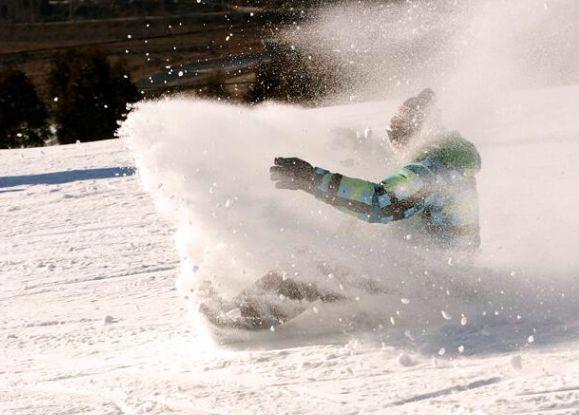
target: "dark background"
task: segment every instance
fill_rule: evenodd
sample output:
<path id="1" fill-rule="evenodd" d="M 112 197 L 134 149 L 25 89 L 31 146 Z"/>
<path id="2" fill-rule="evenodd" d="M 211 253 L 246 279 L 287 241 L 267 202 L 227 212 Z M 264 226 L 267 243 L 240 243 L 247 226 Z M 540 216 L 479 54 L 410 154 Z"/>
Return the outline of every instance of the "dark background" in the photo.
<path id="1" fill-rule="evenodd" d="M 0 0 L 0 149 L 113 138 L 119 122 L 124 119 L 132 103 L 168 94 L 183 93 L 223 100 L 229 100 L 255 104 L 271 99 L 302 103 L 313 105 L 336 86 L 336 81 L 329 75 L 314 74 L 310 69 L 320 64 L 302 59 L 299 52 L 283 44 L 279 35 L 287 28 L 311 17 L 315 9 L 332 1 L 270 0 L 266 1 L 184 0 Z"/>

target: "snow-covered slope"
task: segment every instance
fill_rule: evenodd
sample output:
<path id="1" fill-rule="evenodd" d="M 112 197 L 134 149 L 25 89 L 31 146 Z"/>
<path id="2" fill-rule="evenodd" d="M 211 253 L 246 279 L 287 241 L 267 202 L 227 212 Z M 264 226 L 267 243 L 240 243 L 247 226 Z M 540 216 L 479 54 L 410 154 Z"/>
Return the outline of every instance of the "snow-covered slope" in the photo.
<path id="1" fill-rule="evenodd" d="M 191 247 L 181 230 L 175 246 L 173 234 L 182 223 L 182 211 L 166 222 L 158 215 L 153 198 L 144 193 L 132 168 L 133 157 L 119 140 L 99 143 L 0 152 L 0 217 L 4 226 L 0 232 L 1 309 L 0 328 L 0 414 L 187 414 L 368 413 L 505 414 L 520 413 L 579 414 L 579 349 L 576 314 L 560 318 L 541 309 L 543 281 L 539 278 L 525 311 L 537 308 L 549 317 L 535 327 L 497 318 L 486 324 L 466 324 L 470 330 L 457 330 L 458 321 L 421 334 L 398 326 L 343 335 L 268 333 L 268 338 L 219 347 L 189 321 L 175 286 L 178 276 L 191 277 L 181 250 Z M 513 193 L 518 204 L 529 199 L 518 171 L 524 165 L 524 176 L 544 180 L 558 203 L 573 207 L 577 197 L 575 188 L 557 191 L 575 180 L 578 169 L 573 163 L 577 155 L 576 126 L 566 114 L 556 123 L 566 135 L 544 145 L 542 140 L 515 140 L 508 145 L 480 141 L 486 172 L 480 178 L 487 261 L 512 279 L 509 255 L 502 255 L 498 237 L 506 234 L 507 215 L 518 208 L 539 215 L 552 204 L 544 199 L 531 210 L 506 201 L 497 212 L 492 198 Z M 540 261 L 528 257 L 529 267 L 522 267 L 526 279 L 548 275 L 566 293 L 575 293 L 576 240 L 570 237 L 577 221 L 563 214 L 561 221 L 536 225 L 527 215 L 529 233 L 556 229 L 543 237 L 552 240 L 560 257 L 523 238 L 525 249 L 514 250 L 519 271 L 526 253 L 542 255 L 548 272 L 530 272 Z M 357 129 L 381 128 L 383 105 L 377 103 L 305 112 L 289 109 L 300 117 L 312 117 L 308 129 L 327 120 Z M 178 164 L 158 164 L 143 151 L 136 154 L 147 170 L 142 178 L 156 197 L 160 195 L 155 180 L 165 181 L 165 191 L 181 179 L 170 176 Z M 190 103 L 170 102 L 146 106 L 133 114 L 160 128 L 173 128 L 163 115 L 175 117 L 175 107 L 187 114 Z M 544 92 L 575 100 L 576 88 Z M 562 296 L 558 311 L 572 312 L 576 303 Z M 164 154 L 161 140 L 178 139 L 165 132 L 157 144 L 159 158 Z M 175 213 L 176 204 L 161 198 L 162 210 Z M 560 164 L 557 157 L 543 157 L 549 150 L 569 161 Z M 506 239 L 507 248 L 522 245 L 513 234 L 514 243 Z M 508 124 L 503 131 L 517 131 L 517 125 Z M 341 167 L 356 170 L 356 160 Z M 229 109 L 216 107 L 221 115 Z M 227 173 L 236 175 L 231 164 Z M 493 291 L 498 302 L 501 292 Z"/>
<path id="2" fill-rule="evenodd" d="M 275 104 L 254 109 L 178 98 L 140 104 L 122 127 L 122 141 L 0 152 L 0 415 L 44 414 L 407 414 L 579 414 L 579 262 L 576 251 L 579 244 L 579 143 L 578 4 L 576 0 L 472 1 L 357 3 L 328 9 L 310 24 L 296 25 L 291 41 L 332 57 L 352 83 L 341 89 L 346 98 L 398 96 L 398 100 L 308 110 Z M 298 156 L 345 174 L 380 180 L 395 168 L 389 149 L 379 138 L 400 100 L 428 85 L 437 91 L 446 125 L 478 144 L 484 164 L 478 177 L 483 244 L 476 262 L 466 267 L 453 257 L 415 255 L 413 232 L 356 222 L 298 192 L 276 192 L 266 173 L 274 155 Z M 278 330 L 240 339 L 237 333 L 226 333 L 234 343 L 224 347 L 214 343 L 196 314 L 198 283 L 210 279 L 224 295 L 233 295 L 272 268 L 335 284 L 339 275 L 378 278 L 393 291 L 389 297 L 348 302 L 335 309 L 310 309 L 299 319 Z"/>

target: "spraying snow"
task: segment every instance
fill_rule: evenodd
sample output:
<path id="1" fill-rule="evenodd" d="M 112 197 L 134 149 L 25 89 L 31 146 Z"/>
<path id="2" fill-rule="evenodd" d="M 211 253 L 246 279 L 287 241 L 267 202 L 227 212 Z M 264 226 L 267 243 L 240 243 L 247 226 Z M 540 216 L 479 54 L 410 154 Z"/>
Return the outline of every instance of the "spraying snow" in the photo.
<path id="1" fill-rule="evenodd" d="M 478 33 L 488 47 L 466 45 L 450 72 L 413 68 L 410 80 L 429 75 L 442 101 L 446 124 L 476 143 L 483 157 L 483 170 L 478 177 L 483 242 L 477 261 L 468 267 L 453 257 L 418 254 L 413 235 L 391 227 L 359 223 L 297 192 L 275 191 L 266 173 L 274 155 L 297 155 L 335 171 L 380 180 L 394 169 L 389 149 L 381 140 L 382 132 L 401 98 L 422 88 L 423 84 L 401 82 L 399 88 L 382 87 L 379 75 L 344 87 L 359 98 L 370 90 L 379 101 L 309 110 L 273 104 L 253 109 L 180 98 L 141 104 L 122 129 L 124 140 L 0 151 L 3 163 L 0 182 L 2 230 L 0 256 L 2 275 L 0 341 L 4 357 L 0 366 L 0 414 L 68 413 L 99 414 L 286 413 L 437 413 L 538 413 L 577 414 L 579 399 L 579 346 L 577 318 L 577 181 L 579 80 L 577 74 L 576 5 L 572 2 L 468 2 L 417 14 L 427 3 L 409 3 L 389 8 L 400 13 L 382 21 L 377 9 L 352 9 L 367 19 L 365 28 L 376 33 L 402 21 L 378 46 L 405 48 L 415 25 L 440 22 L 459 46 L 461 29 Z M 178 297 L 186 296 L 196 319 L 196 297 L 189 290 L 205 279 L 213 279 L 225 295 L 233 294 L 275 266 L 336 286 L 342 282 L 351 300 L 333 308 L 316 304 L 300 320 L 261 335 L 277 347 L 230 350 L 216 347 L 187 322 Z M 331 38 L 366 36 L 359 26 L 340 23 L 348 17 L 342 9 L 331 9 L 317 25 L 327 37 L 317 47 L 332 52 Z M 161 220 L 138 182 L 140 178 L 175 227 Z M 352 331 L 365 328 L 370 341 L 358 330 L 350 341 L 337 341 L 323 331 Z M 379 278 L 381 295 L 369 296 L 362 283 Z M 365 59 L 380 69 L 387 56 L 376 51 Z M 171 235 L 175 230 L 180 259 L 176 257 Z M 179 293 L 174 290 L 174 278 L 180 268 Z M 454 89 L 433 81 L 437 78 L 453 83 Z M 130 166 L 134 156 L 138 163 L 137 176 Z M 525 65 L 512 65 L 523 55 Z"/>
<path id="2" fill-rule="evenodd" d="M 225 297 L 234 295 L 272 269 L 346 292 L 354 301 L 338 306 L 316 307 L 282 330 L 285 334 L 370 328 L 384 337 L 434 350 L 456 349 L 458 342 L 470 352 L 495 350 L 523 345 L 532 337 L 537 342 L 568 338 L 577 332 L 578 295 L 575 281 L 579 268 L 576 252 L 579 240 L 578 198 L 574 190 L 579 177 L 575 161 L 579 155 L 578 86 L 560 83 L 578 83 L 578 53 L 566 44 L 578 34 L 570 19 L 579 16 L 576 3 L 560 1 L 547 6 L 543 1 L 520 4 L 488 2 L 462 5 L 410 3 L 365 9 L 341 8 L 323 12 L 315 25 L 287 35 L 320 49 L 351 61 L 355 81 L 344 87 L 349 96 L 370 97 L 369 91 L 379 91 L 380 101 L 315 110 L 279 105 L 250 108 L 182 98 L 165 99 L 139 105 L 123 126 L 121 134 L 134 153 L 143 182 L 178 228 L 176 242 L 183 261 L 179 287 L 195 318 L 200 284 L 209 280 Z M 416 247 L 404 224 L 383 226 L 358 222 L 302 193 L 276 190 L 269 180 L 268 168 L 276 156 L 296 156 L 345 175 L 380 181 L 397 167 L 381 136 L 403 93 L 416 92 L 425 85 L 438 90 L 446 126 L 457 129 L 480 147 L 484 165 L 479 181 L 483 246 L 475 263 L 467 266 L 440 252 L 426 252 Z M 381 295 L 368 296 L 363 281 L 379 282 Z"/>

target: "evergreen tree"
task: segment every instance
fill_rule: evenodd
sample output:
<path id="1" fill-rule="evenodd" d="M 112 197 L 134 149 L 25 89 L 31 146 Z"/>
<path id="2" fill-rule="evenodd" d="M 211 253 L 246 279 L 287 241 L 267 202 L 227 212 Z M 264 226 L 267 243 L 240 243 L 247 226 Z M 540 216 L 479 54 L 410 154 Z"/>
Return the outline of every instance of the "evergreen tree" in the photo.
<path id="1" fill-rule="evenodd" d="M 14 148 L 44 145 L 44 140 L 48 135 L 46 107 L 39 97 L 34 86 L 22 71 L 11 69 L 7 69 L 0 74 L 0 148 Z"/>
<path id="2" fill-rule="evenodd" d="M 139 97 L 136 87 L 130 81 L 126 75 L 126 70 L 122 64 L 111 66 L 103 54 L 95 50 L 72 50 L 57 56 L 54 60 L 48 83 L 51 96 L 54 97 L 55 104 L 54 119 L 56 124 L 58 141 L 62 144 L 73 143 L 77 141 L 92 141 L 113 138 L 118 127 L 118 122 L 125 119 L 128 112 L 127 104 L 136 102 Z"/>

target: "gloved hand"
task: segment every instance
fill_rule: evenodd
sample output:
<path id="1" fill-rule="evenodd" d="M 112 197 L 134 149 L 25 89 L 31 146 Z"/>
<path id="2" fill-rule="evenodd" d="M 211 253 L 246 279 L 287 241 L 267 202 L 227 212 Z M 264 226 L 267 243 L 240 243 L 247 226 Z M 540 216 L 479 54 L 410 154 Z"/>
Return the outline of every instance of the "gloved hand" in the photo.
<path id="1" fill-rule="evenodd" d="M 275 187 L 281 189 L 300 190 L 311 191 L 314 187 L 318 185 L 319 178 L 312 165 L 305 161 L 295 157 L 287 158 L 279 157 L 274 159 L 274 165 L 270 169 L 270 174 L 271 180 L 275 182 Z"/>

